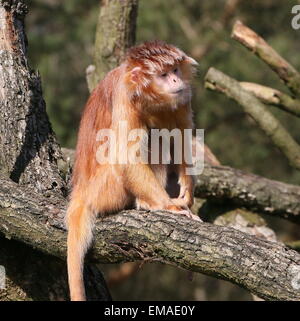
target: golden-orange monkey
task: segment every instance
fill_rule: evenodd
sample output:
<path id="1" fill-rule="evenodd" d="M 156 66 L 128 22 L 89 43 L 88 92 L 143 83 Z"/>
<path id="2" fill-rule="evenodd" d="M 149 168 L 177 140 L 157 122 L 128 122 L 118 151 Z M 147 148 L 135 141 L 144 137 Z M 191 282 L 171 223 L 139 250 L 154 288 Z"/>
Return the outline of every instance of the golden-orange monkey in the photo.
<path id="1" fill-rule="evenodd" d="M 143 162 L 132 163 L 126 162 L 109 163 L 101 162 L 101 156 L 97 155 L 97 151 L 100 145 L 98 132 L 103 129 L 118 131 L 121 121 L 126 121 L 127 130 L 141 129 L 147 131 L 153 128 L 160 129 L 165 128 L 170 130 L 176 128 L 182 131 L 193 128 L 191 104 L 191 82 L 196 61 L 174 46 L 158 41 L 152 41 L 132 48 L 128 51 L 125 61 L 118 67 L 109 72 L 92 93 L 85 107 L 81 120 L 76 151 L 76 156 L 72 180 L 72 190 L 66 220 L 68 231 L 68 271 L 71 300 L 85 300 L 85 292 L 83 278 L 83 267 L 85 254 L 91 242 L 93 225 L 97 214 L 104 215 L 121 210 L 135 204 L 137 208 L 156 210 L 169 210 L 197 219 L 189 210 L 193 202 L 193 177 L 186 174 L 187 162 L 176 165 L 180 192 L 178 198 L 171 198 L 166 191 L 166 184 L 168 171 L 167 166 L 161 162 L 154 164 Z M 128 141 L 127 137 L 119 137 L 115 142 L 116 146 L 121 148 L 133 146 L 134 141 Z M 121 152 L 122 158 L 125 153 Z"/>

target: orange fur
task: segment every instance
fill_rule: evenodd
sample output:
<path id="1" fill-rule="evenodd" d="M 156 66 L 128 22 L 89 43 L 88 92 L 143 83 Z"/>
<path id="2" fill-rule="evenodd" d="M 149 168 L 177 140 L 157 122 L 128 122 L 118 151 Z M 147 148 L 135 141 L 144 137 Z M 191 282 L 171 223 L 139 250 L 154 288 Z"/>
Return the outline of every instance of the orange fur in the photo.
<path id="1" fill-rule="evenodd" d="M 99 144 L 96 140 L 98 130 L 107 128 L 118 130 L 118 121 L 127 120 L 128 130 L 137 128 L 148 130 L 152 128 L 183 129 L 192 127 L 192 113 L 190 103 L 190 82 L 192 77 L 195 61 L 177 48 L 171 45 L 156 41 L 144 44 L 130 49 L 124 63 L 106 75 L 90 96 L 83 113 L 80 125 L 72 183 L 73 187 L 70 198 L 70 203 L 67 211 L 66 222 L 68 229 L 68 271 L 71 300 L 85 300 L 85 293 L 83 279 L 83 268 L 84 256 L 92 239 L 92 228 L 97 214 L 104 215 L 121 210 L 135 203 L 138 208 L 153 209 L 164 209 L 176 211 L 182 211 L 182 207 L 192 205 L 193 199 L 193 182 L 191 177 L 185 175 L 184 171 L 186 164 L 178 165 L 179 180 L 181 184 L 180 199 L 171 199 L 166 191 L 167 166 L 163 164 L 150 165 L 142 163 L 134 164 L 99 164 L 96 159 L 96 152 Z M 182 80 L 187 89 L 184 93 L 185 97 L 174 97 L 163 92 L 152 83 L 153 76 L 170 69 L 174 66 L 179 66 L 182 76 Z M 127 142 L 125 137 L 117 140 L 117 145 L 123 148 Z"/>

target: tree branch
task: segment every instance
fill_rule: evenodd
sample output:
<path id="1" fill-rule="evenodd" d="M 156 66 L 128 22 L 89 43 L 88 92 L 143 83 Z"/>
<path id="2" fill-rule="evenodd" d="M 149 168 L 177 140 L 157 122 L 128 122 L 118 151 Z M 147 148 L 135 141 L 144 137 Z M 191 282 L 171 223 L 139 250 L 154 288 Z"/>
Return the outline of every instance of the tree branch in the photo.
<path id="1" fill-rule="evenodd" d="M 228 200 L 232 201 L 233 205 L 244 207 L 252 211 L 280 217 L 284 218 L 296 223 L 300 223 L 300 187 L 295 185 L 285 183 L 269 179 L 226 166 L 221 166 L 209 149 L 205 146 L 204 154 L 205 156 L 205 166 L 203 172 L 197 177 L 195 191 L 195 197 L 206 198 L 213 200 Z M 62 148 L 65 157 L 69 162 L 70 168 L 73 164 L 74 158 L 74 150 Z"/>
<path id="2" fill-rule="evenodd" d="M 300 73 L 290 64 L 283 58 L 262 38 L 252 30 L 243 24 L 238 20 L 234 25 L 232 33 L 232 38 L 236 40 L 258 56 L 260 59 L 270 66 L 273 71 L 280 77 L 295 96 L 300 96 Z"/>
<path id="3" fill-rule="evenodd" d="M 100 2 L 101 4 L 96 33 L 94 59 L 94 65 L 89 66 L 87 69 L 87 80 L 90 93 L 100 80 L 104 78 L 105 74 L 120 64 L 128 48 L 135 44 L 135 39 L 136 22 L 138 9 L 138 0 L 128 0 L 124 1 L 116 0 L 108 0 Z"/>
<path id="4" fill-rule="evenodd" d="M 243 108 L 245 112 L 251 116 L 265 133 L 289 160 L 290 165 L 300 170 L 300 147 L 283 126 L 268 110 L 263 103 L 260 102 L 253 94 L 242 88 L 238 81 L 213 68 L 210 68 L 205 77 L 205 87 L 208 89 L 220 92 L 239 103 Z"/>
<path id="5" fill-rule="evenodd" d="M 294 287 L 300 270 L 300 254 L 278 243 L 267 241 L 241 232 L 231 228 L 193 221 L 183 216 L 161 211 L 152 212 L 129 210 L 97 221 L 95 231 L 95 238 L 94 245 L 88 256 L 89 262 L 114 263 L 137 260 L 158 261 L 175 265 L 185 269 L 206 274 L 227 280 L 242 286 L 262 298 L 272 300 L 300 300 L 300 292 Z M 66 257 L 66 233 L 63 226 L 63 220 L 66 203 L 65 199 L 60 199 L 57 194 L 46 198 L 28 187 L 21 187 L 12 182 L 0 179 L 0 232 L 6 236 L 26 243 L 39 250 L 60 257 Z"/>
<path id="6" fill-rule="evenodd" d="M 240 86 L 244 89 L 251 92 L 253 94 L 264 103 L 270 105 L 275 106 L 295 116 L 300 117 L 300 100 L 295 99 L 284 93 L 276 89 L 254 83 L 248 82 L 239 82 Z"/>
<path id="7" fill-rule="evenodd" d="M 280 217 L 290 220 L 299 224 L 300 222 L 300 187 L 265 178 L 238 170 L 233 168 L 222 166 L 212 166 L 206 165 L 202 174 L 198 176 L 196 184 L 195 195 L 197 197 L 219 200 L 231 200 L 234 205 L 244 207 L 252 211 Z"/>

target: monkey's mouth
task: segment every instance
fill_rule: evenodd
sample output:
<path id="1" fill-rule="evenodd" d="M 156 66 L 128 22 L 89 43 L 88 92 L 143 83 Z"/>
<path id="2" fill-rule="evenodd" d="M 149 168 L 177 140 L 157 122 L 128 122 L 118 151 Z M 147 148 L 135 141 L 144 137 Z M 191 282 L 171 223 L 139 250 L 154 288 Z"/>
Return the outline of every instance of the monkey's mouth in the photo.
<path id="1" fill-rule="evenodd" d="M 172 92 L 172 94 L 177 95 L 183 93 L 184 89 L 185 88 L 182 88 L 176 91 Z"/>

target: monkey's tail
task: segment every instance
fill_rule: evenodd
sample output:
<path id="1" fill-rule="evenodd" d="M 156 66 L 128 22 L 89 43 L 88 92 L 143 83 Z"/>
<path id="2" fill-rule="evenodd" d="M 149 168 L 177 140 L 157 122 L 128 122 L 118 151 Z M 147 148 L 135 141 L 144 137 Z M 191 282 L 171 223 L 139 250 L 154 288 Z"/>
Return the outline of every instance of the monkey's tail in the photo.
<path id="1" fill-rule="evenodd" d="M 83 275 L 84 259 L 85 254 L 92 240 L 92 233 L 94 222 L 94 216 L 91 210 L 89 210 L 82 200 L 79 200 L 73 197 L 70 202 L 66 216 L 66 225 L 68 229 L 67 252 L 67 256 L 68 276 L 70 292 L 70 297 L 72 301 L 85 301 L 86 299 Z"/>

